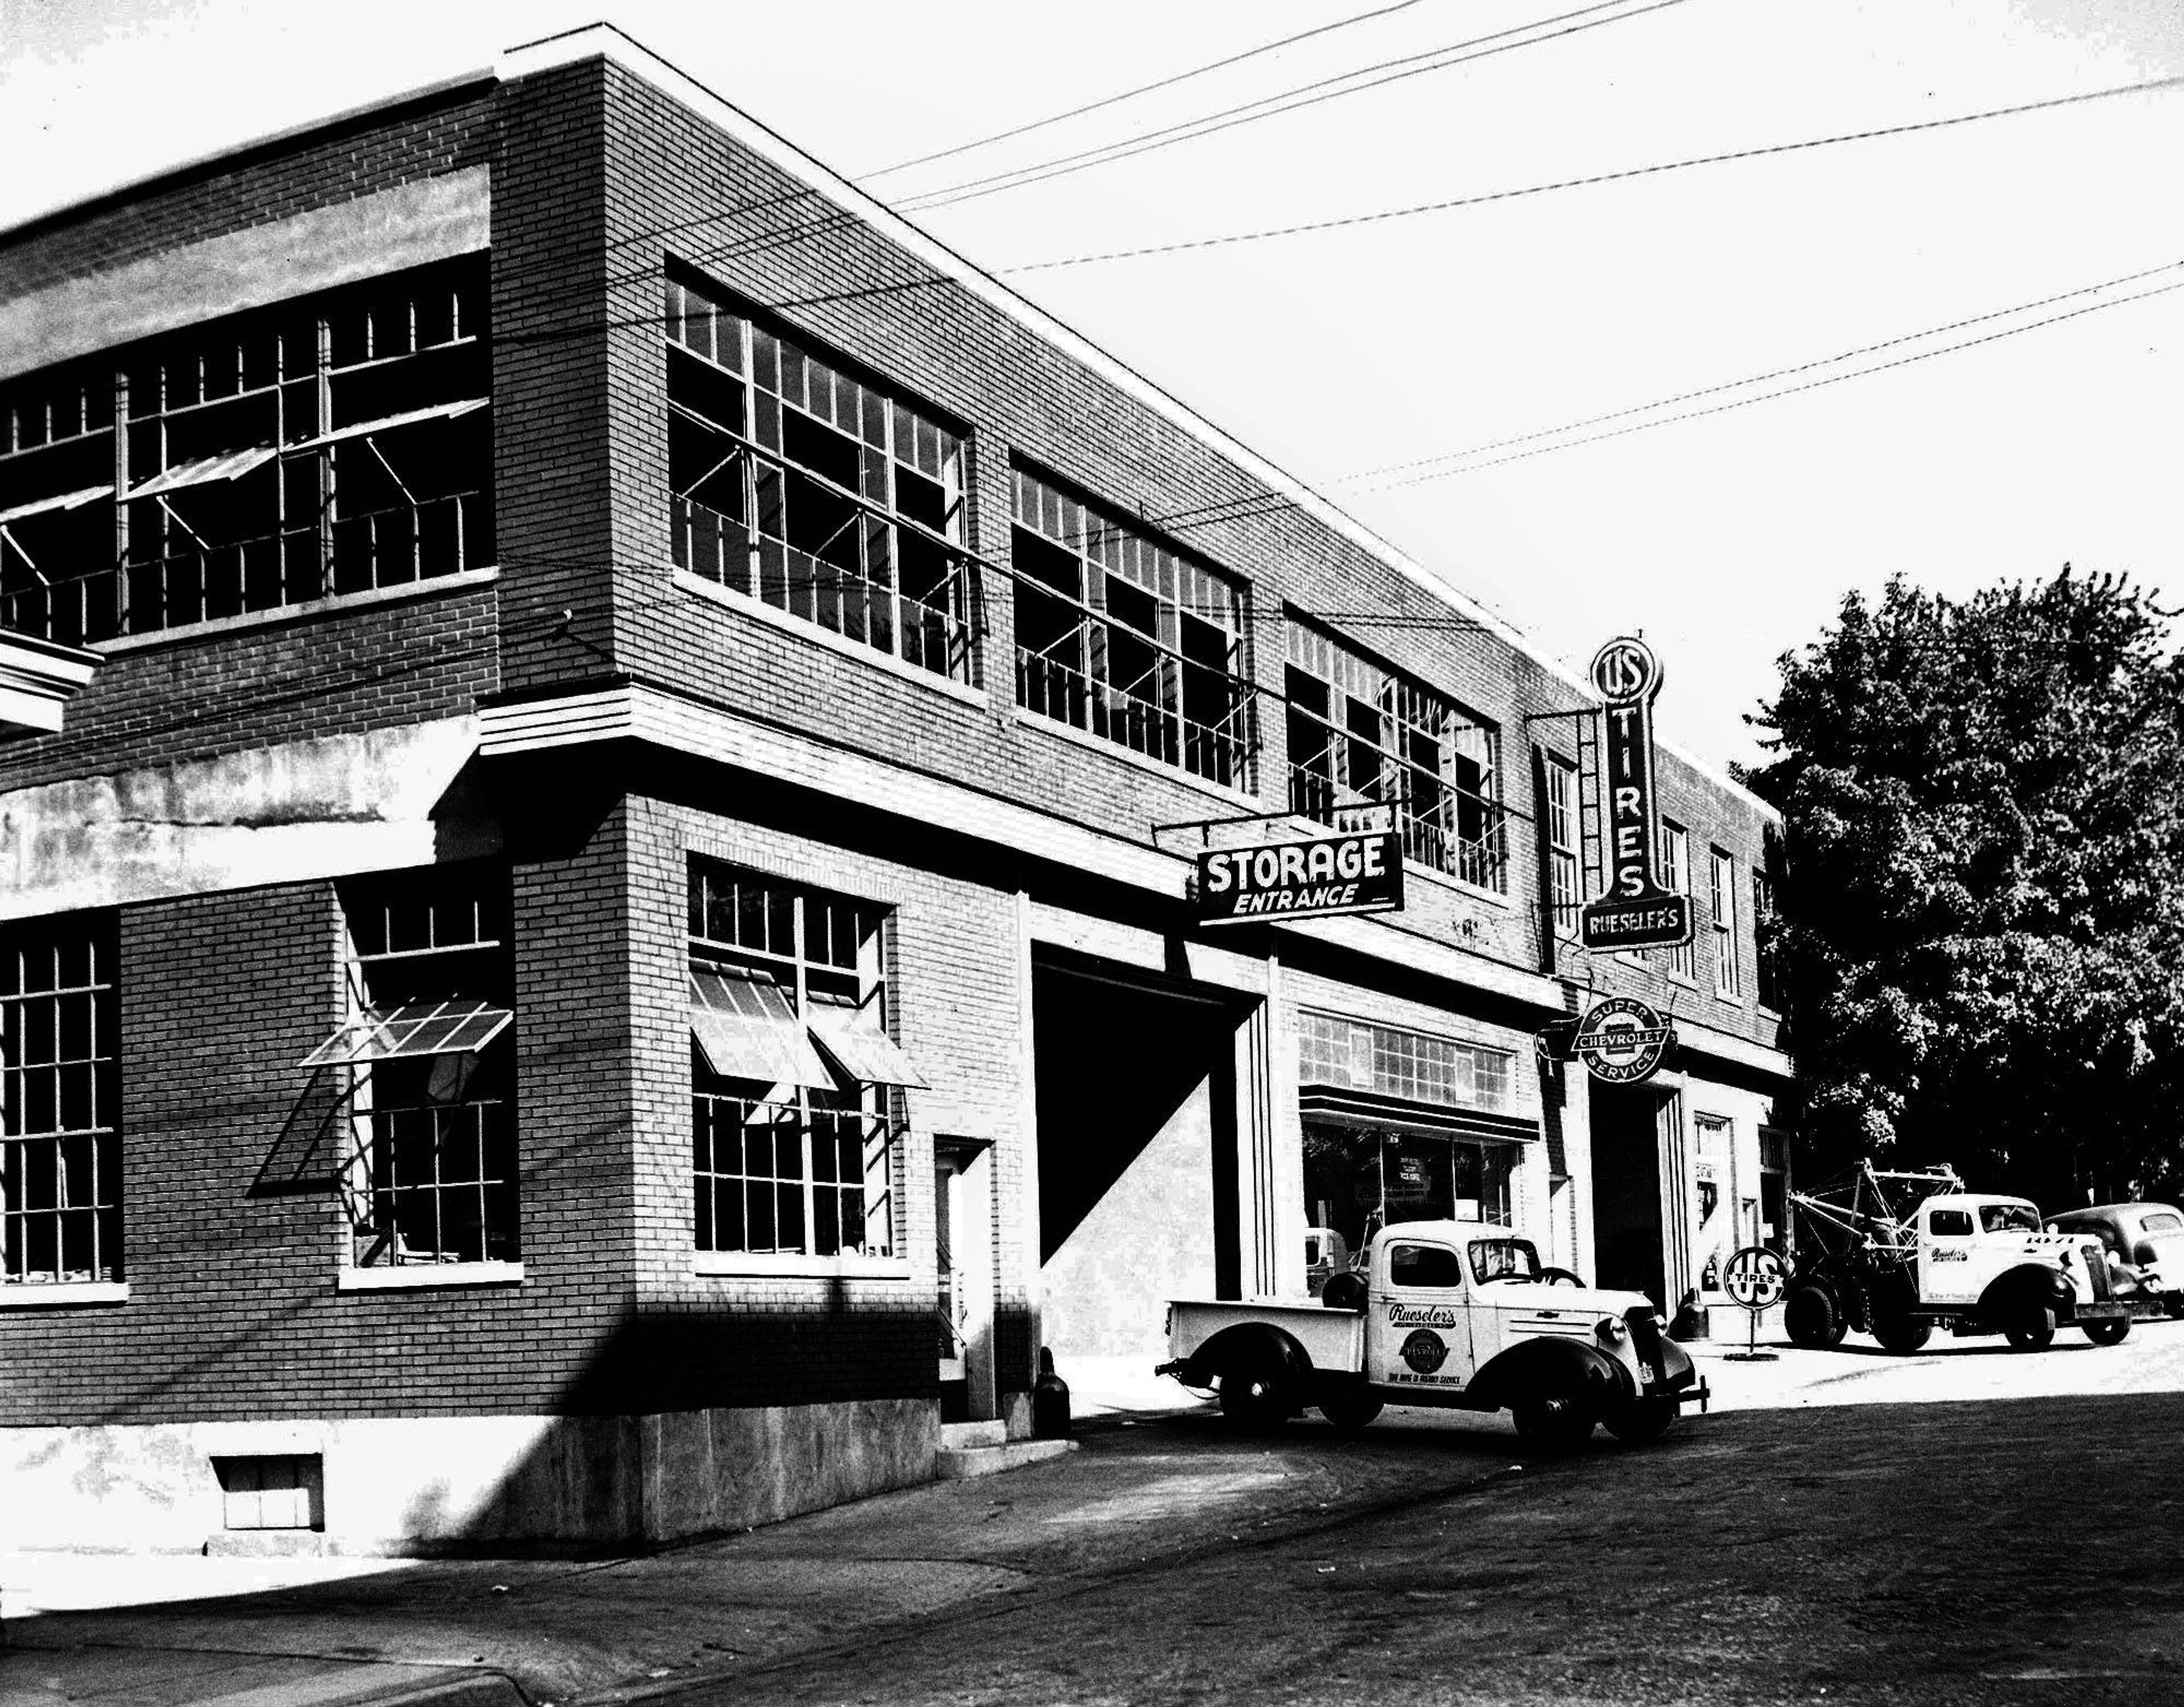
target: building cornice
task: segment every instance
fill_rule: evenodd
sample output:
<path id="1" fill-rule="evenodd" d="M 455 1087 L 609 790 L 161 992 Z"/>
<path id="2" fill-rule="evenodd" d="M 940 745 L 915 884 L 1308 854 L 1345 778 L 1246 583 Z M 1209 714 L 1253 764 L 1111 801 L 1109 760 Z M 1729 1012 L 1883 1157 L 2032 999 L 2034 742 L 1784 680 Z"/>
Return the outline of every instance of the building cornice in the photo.
<path id="1" fill-rule="evenodd" d="M 101 660 L 98 654 L 35 636 L 0 630 L 0 727 L 15 726 L 53 733 L 62 729 L 65 702 L 90 681 Z"/>

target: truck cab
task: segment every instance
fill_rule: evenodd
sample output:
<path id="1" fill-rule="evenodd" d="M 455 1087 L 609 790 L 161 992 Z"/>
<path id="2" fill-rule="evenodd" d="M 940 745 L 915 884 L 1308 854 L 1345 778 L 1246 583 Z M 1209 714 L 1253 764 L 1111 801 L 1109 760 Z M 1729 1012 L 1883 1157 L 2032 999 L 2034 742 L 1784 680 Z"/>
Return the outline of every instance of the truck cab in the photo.
<path id="1" fill-rule="evenodd" d="M 1657 1437 L 1687 1403 L 1708 1397 L 1686 1354 L 1663 1338 L 1651 1303 L 1641 1295 L 1586 1288 L 1574 1274 L 1543 1267 L 1533 1242 L 1504 1226 L 1477 1222 L 1431 1221 L 1394 1224 L 1374 1233 L 1356 1268 L 1328 1279 L 1318 1305 L 1295 1300 L 1176 1300 L 1169 1308 L 1170 1360 L 1158 1370 L 1218 1394 L 1223 1412 L 1243 1427 L 1270 1427 L 1311 1404 L 1340 1428 L 1362 1427 L 1387 1403 L 1511 1411 L 1520 1435 L 1540 1446 L 1567 1448 L 1584 1440 L 1601 1421 L 1626 1441 Z"/>

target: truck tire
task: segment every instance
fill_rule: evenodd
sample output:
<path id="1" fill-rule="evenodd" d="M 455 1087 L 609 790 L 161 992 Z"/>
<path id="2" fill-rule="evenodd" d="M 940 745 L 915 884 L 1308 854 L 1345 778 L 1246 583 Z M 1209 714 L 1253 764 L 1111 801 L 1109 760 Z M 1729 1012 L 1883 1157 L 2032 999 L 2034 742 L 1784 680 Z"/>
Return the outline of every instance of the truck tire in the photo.
<path id="1" fill-rule="evenodd" d="M 2121 1342 L 2130 1332 L 2131 1318 L 2126 1316 L 2119 1319 L 2086 1321 L 2081 1324 L 2088 1341 L 2097 1346 L 2113 1346 Z"/>
<path id="2" fill-rule="evenodd" d="M 1519 1442 L 1542 1453 L 1562 1453 L 1575 1451 L 1591 1438 L 1597 1419 L 1590 1399 L 1575 1388 L 1557 1388 L 1535 1392 L 1510 1407 Z"/>
<path id="3" fill-rule="evenodd" d="M 1785 1324 L 1792 1344 L 1806 1349 L 1832 1349 L 1841 1342 L 1848 1327 L 1838 1302 L 1825 1287 L 1810 1282 L 1792 1288 L 1785 1308 Z"/>
<path id="4" fill-rule="evenodd" d="M 1273 1361 L 1253 1358 L 1231 1364 L 1219 1373 L 1219 1404 L 1226 1420 L 1240 1432 L 1256 1434 L 1276 1431 L 1298 1407 L 1284 1371 Z"/>
<path id="5" fill-rule="evenodd" d="M 2057 1324 L 2055 1309 L 2043 1302 L 2028 1299 L 2018 1303 L 2004 1322 L 2003 1330 L 2009 1345 L 2019 1351 L 2037 1351 L 2045 1349 L 2053 1342 Z"/>
<path id="6" fill-rule="evenodd" d="M 1901 1313 L 1876 1314 L 1873 1326 L 1874 1336 L 1884 1349 L 1897 1354 L 1910 1354 L 1920 1350 L 1930 1339 L 1933 1324 L 1927 1320 Z"/>
<path id="7" fill-rule="evenodd" d="M 1374 1399 L 1354 1396 L 1322 1400 L 1318 1407 L 1323 1417 L 1340 1433 L 1348 1434 L 1358 1432 L 1372 1422 L 1384 1409 L 1383 1402 Z"/>
<path id="8" fill-rule="evenodd" d="M 1677 1418 L 1680 1408 L 1674 1398 L 1653 1398 L 1634 1401 L 1611 1410 L 1605 1419 L 1607 1428 L 1620 1441 L 1631 1445 L 1646 1444 L 1659 1438 Z"/>

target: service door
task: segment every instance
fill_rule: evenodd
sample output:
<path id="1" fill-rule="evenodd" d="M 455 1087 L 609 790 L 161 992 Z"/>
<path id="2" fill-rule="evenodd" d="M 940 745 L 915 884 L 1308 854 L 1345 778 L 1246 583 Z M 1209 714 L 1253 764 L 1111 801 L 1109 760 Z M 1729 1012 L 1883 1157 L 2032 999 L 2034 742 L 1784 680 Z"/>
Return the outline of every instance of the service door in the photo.
<path id="1" fill-rule="evenodd" d="M 1921 1301 L 1929 1303 L 1976 1303 L 1977 1287 L 1971 1256 L 1975 1238 L 1973 1215 L 1969 1208 L 1927 1206 L 1920 1210 L 1918 1221 L 1918 1276 Z"/>
<path id="2" fill-rule="evenodd" d="M 1425 1240 L 1397 1240 L 1384 1244 L 1368 1319 L 1367 1355 L 1368 1378 L 1375 1384 L 1423 1389 L 1461 1389 L 1474 1368 L 1468 1295 L 1460 1252 L 1451 1245 Z"/>

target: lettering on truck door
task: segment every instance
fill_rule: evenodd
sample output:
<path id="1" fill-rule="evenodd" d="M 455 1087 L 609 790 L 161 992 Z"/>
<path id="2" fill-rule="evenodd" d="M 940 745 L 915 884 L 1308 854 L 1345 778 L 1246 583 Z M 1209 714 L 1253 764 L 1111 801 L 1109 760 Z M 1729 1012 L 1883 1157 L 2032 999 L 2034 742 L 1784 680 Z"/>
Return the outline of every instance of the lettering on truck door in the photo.
<path id="1" fill-rule="evenodd" d="M 1381 1259 L 1385 1268 L 1368 1308 L 1367 1378 L 1374 1384 L 1424 1389 L 1459 1389 L 1467 1384 L 1474 1366 L 1470 1336 L 1470 1314 L 1460 1253 L 1449 1245 L 1408 1240 L 1388 1242 Z"/>
<path id="2" fill-rule="evenodd" d="M 1978 1291 L 1971 1259 L 1975 1233 L 1972 1213 L 1969 1208 L 1929 1206 L 1922 1209 L 1919 1219 L 1918 1254 L 1919 1292 L 1923 1301 L 1934 1303 L 1975 1303 Z"/>

